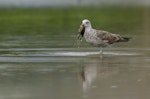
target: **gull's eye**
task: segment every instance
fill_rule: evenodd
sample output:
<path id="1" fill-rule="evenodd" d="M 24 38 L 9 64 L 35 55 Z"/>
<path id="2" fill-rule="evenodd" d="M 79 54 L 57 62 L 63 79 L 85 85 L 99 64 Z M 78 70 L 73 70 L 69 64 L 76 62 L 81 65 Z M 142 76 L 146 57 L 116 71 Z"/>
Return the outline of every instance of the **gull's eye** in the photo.
<path id="1" fill-rule="evenodd" d="M 86 23 L 87 24 L 89 24 L 88 20 Z"/>

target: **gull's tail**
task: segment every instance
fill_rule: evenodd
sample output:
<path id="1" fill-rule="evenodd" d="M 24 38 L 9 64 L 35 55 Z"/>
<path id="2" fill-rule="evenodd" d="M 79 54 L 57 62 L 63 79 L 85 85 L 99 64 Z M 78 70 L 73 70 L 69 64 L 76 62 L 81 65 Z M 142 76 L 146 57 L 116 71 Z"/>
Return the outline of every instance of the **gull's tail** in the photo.
<path id="1" fill-rule="evenodd" d="M 123 37 L 119 40 L 117 41 L 119 42 L 127 42 L 132 38 L 130 37 Z"/>

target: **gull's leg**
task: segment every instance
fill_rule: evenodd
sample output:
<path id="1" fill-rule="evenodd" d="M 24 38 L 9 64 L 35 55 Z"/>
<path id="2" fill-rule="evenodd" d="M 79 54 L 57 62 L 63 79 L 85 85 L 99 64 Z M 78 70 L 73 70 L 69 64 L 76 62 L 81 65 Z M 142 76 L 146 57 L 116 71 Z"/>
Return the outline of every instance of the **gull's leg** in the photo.
<path id="1" fill-rule="evenodd" d="M 100 47 L 100 55 L 103 55 L 103 49 L 104 48 Z"/>

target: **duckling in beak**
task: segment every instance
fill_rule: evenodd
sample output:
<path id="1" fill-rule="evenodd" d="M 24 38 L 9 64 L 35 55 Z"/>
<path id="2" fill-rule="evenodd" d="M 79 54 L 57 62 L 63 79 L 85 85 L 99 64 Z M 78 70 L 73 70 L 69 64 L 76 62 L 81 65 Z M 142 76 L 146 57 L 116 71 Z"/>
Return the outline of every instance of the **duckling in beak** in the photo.
<path id="1" fill-rule="evenodd" d="M 84 35 L 85 29 L 85 27 L 81 24 L 78 30 L 79 35 L 77 36 L 79 37 L 77 37 L 80 41 Z"/>

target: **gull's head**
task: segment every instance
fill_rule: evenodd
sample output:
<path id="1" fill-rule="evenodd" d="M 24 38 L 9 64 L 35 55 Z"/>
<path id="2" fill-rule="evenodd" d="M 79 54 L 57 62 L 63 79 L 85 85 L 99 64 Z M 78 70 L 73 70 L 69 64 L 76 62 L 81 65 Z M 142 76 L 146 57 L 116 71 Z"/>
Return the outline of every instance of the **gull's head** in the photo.
<path id="1" fill-rule="evenodd" d="M 86 28 L 91 28 L 91 23 L 88 19 L 84 19 L 82 22 L 82 26 Z"/>

